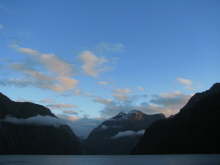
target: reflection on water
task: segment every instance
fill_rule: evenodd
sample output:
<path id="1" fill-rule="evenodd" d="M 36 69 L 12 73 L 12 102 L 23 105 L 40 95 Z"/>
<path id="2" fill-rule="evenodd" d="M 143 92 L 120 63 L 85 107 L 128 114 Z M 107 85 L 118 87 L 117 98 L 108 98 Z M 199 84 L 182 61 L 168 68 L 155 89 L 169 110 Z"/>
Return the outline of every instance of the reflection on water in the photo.
<path id="1" fill-rule="evenodd" d="M 24 155 L 4 155 L 0 156 L 0 165 L 56 165 L 70 165 L 74 164 L 79 165 L 147 165 L 145 164 L 154 165 L 220 165 L 220 155 L 156 155 L 134 156 L 51 156 L 39 155 L 35 156 L 31 155 L 26 156 Z"/>

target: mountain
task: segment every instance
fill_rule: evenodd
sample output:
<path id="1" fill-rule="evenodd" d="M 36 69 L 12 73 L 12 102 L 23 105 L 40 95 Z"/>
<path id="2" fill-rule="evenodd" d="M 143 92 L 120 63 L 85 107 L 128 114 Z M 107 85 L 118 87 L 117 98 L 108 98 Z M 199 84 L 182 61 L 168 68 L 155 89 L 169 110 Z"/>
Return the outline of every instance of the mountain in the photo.
<path id="1" fill-rule="evenodd" d="M 138 141 L 139 139 L 143 134 L 145 129 L 154 122 L 161 119 L 165 118 L 165 116 L 161 114 L 147 115 L 141 112 L 142 111 L 133 110 L 131 112 L 125 113 L 122 112 L 110 119 L 105 121 L 92 131 L 87 138 L 84 143 L 85 149 L 86 154 L 128 154 Z"/>
<path id="2" fill-rule="evenodd" d="M 36 104 L 28 102 L 15 102 L 10 99 L 6 96 L 1 93 L 0 94 L 0 119 L 5 117 L 8 115 L 13 116 L 11 117 L 22 118 L 27 118 L 32 117 L 37 115 L 46 116 L 56 117 L 49 109 L 41 105 Z"/>
<path id="3" fill-rule="evenodd" d="M 16 102 L 11 100 L 7 97 L 0 92 L 0 154 L 81 154 L 81 147 L 78 139 L 74 133 L 65 122 L 56 117 L 49 109 L 43 106 L 36 104 L 28 102 Z"/>
<path id="4" fill-rule="evenodd" d="M 134 154 L 165 154 L 202 153 L 220 153 L 220 102 L 220 83 L 218 83 L 213 85 L 210 89 L 204 92 L 195 94 L 182 109 L 181 109 L 179 113 L 171 117 L 156 122 L 147 128 L 144 135 L 133 151 Z"/>

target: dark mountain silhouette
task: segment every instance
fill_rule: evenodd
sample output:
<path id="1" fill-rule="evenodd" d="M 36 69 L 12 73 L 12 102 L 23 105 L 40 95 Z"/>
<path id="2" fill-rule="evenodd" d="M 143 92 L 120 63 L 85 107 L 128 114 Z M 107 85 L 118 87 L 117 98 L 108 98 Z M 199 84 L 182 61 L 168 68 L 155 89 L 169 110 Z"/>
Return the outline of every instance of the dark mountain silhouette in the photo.
<path id="1" fill-rule="evenodd" d="M 37 104 L 26 102 L 16 102 L 11 100 L 7 97 L 0 92 L 0 154 L 81 154 L 81 147 L 78 139 L 72 131 L 66 124 L 61 122 L 49 109 L 43 106 Z M 47 124 L 48 120 L 52 120 L 52 119 L 62 124 L 55 125 L 51 124 L 52 123 Z M 36 120 L 44 118 L 47 117 L 44 123 L 36 122 Z"/>
<path id="2" fill-rule="evenodd" d="M 129 154 L 131 150 L 135 145 L 143 134 L 145 129 L 151 124 L 156 121 L 165 118 L 163 114 L 147 115 L 137 110 L 133 110 L 128 113 L 124 113 L 122 112 L 110 119 L 105 121 L 96 128 L 90 133 L 88 137 L 85 141 L 84 144 L 86 154 Z"/>
<path id="3" fill-rule="evenodd" d="M 16 102 L 11 100 L 7 97 L 1 93 L 0 94 L 0 118 L 3 118 L 8 115 L 18 118 L 27 118 L 32 117 L 37 115 L 46 116 L 56 117 L 49 109 L 41 105 L 36 104 L 28 102 Z"/>
<path id="4" fill-rule="evenodd" d="M 208 90 L 204 92 L 195 94 L 188 102 L 180 111 L 179 113 L 171 117 L 156 122 L 146 129 L 146 131 L 144 135 L 133 151 L 134 154 L 162 154 L 167 153 L 171 154 L 176 153 L 220 153 L 220 102 L 220 83 L 217 83 Z"/>

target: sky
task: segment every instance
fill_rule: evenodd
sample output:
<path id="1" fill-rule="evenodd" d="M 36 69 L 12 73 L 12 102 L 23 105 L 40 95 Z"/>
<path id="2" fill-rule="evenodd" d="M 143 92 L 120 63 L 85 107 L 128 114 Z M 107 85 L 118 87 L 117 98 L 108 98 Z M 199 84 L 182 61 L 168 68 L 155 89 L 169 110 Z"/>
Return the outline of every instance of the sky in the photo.
<path id="1" fill-rule="evenodd" d="M 102 120 L 113 116 L 122 111 L 127 112 L 133 109 L 137 109 L 149 114 L 158 113 L 163 113 L 167 116 L 177 113 L 194 93 L 206 90 L 219 80 L 220 71 L 218 66 L 220 59 L 220 2 L 216 0 L 186 0 L 182 1 L 170 0 L 165 1 L 161 0 L 142 0 L 136 1 L 132 0 L 126 1 L 113 0 L 109 1 L 97 0 L 90 1 L 86 0 L 62 1 L 56 0 L 40 1 L 28 0 L 15 0 L 11 1 L 0 0 L 0 92 L 17 101 L 29 101 L 44 105 L 51 109 L 53 113 L 60 117 L 76 123 L 85 130 L 89 127 L 94 126 Z"/>

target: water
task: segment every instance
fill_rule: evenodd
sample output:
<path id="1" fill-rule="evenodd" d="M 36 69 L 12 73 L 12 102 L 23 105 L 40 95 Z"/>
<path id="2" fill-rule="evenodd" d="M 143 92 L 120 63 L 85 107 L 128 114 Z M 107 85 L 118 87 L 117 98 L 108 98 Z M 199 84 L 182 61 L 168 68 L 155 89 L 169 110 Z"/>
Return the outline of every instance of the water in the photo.
<path id="1" fill-rule="evenodd" d="M 0 158 L 0 165 L 220 165 L 220 155 L 155 155 L 135 156 L 49 156 L 39 155 L 35 156 L 31 155 L 26 156 L 24 155 L 1 155 Z"/>

